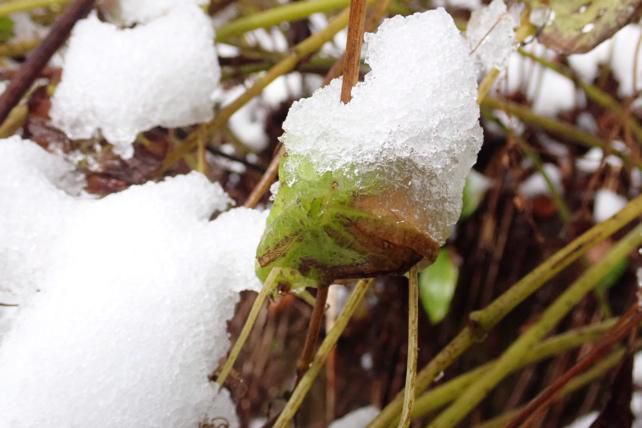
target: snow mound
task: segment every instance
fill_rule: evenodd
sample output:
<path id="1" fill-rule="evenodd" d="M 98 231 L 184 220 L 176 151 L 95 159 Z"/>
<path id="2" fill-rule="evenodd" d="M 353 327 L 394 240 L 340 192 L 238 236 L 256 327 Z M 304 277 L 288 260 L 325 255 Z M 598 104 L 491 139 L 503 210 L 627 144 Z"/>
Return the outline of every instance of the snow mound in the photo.
<path id="1" fill-rule="evenodd" d="M 53 97 L 51 115 L 54 124 L 74 139 L 90 138 L 101 134 L 116 147 L 118 153 L 127 158 L 133 154 L 132 143 L 139 132 L 158 126 L 173 127 L 186 126 L 210 120 L 213 115 L 213 101 L 211 96 L 218 85 L 220 70 L 214 46 L 214 32 L 208 17 L 194 4 L 188 3 L 174 8 L 168 13 L 149 23 L 130 29 L 121 29 L 111 24 L 102 22 L 94 15 L 82 20 L 74 28 L 65 57 L 62 80 Z"/>
<path id="2" fill-rule="evenodd" d="M 201 422 L 227 421 L 238 427 L 233 405 L 226 393 L 216 395 L 216 385 L 207 380 L 229 347 L 225 321 L 231 317 L 241 289 L 259 290 L 260 284 L 254 273 L 254 252 L 264 226 L 265 214 L 240 207 L 222 214 L 214 221 L 209 221 L 212 212 L 226 208 L 230 200 L 220 187 L 196 173 L 134 187 L 100 200 L 78 199 L 61 190 L 60 183 L 66 182 L 72 168 L 30 142 L 16 139 L 0 141 L 0 276 L 3 290 L 24 287 L 16 278 L 26 281 L 32 293 L 23 293 L 19 308 L 0 308 L 18 313 L 0 343 L 0 410 L 4 427 L 69 427 L 73 426 L 128 427 L 198 427 Z M 14 262 L 23 263 L 16 273 Z"/>
<path id="3" fill-rule="evenodd" d="M 618 212 L 625 207 L 628 201 L 625 197 L 609 189 L 603 188 L 595 191 L 595 199 L 594 203 L 593 216 L 595 223 L 600 223 L 606 220 Z"/>
<path id="4" fill-rule="evenodd" d="M 37 289 L 46 276 L 46 263 L 53 250 L 53 243 L 57 241 L 70 219 L 69 215 L 78 202 L 70 194 L 78 194 L 82 179 L 75 175 L 71 166 L 62 160 L 51 156 L 35 144 L 25 144 L 18 136 L 1 141 L 0 148 L 0 221 L 0 304 L 17 306 L 0 307 L 0 339 L 19 308 Z"/>
<path id="5" fill-rule="evenodd" d="M 103 10 L 106 11 L 111 20 L 120 24 L 129 26 L 133 24 L 147 23 L 167 13 L 176 7 L 185 4 L 195 4 L 200 6 L 209 3 L 205 0 L 113 0 L 103 5 Z"/>
<path id="6" fill-rule="evenodd" d="M 478 9 L 472 12 L 467 28 L 466 34 L 470 48 L 476 58 L 480 72 L 489 72 L 492 68 L 503 69 L 506 65 L 510 54 L 514 51 L 515 41 L 515 36 L 513 28 L 513 20 L 503 0 L 493 0 L 489 5 Z"/>
<path id="7" fill-rule="evenodd" d="M 313 165 L 319 173 L 342 169 L 357 176 L 374 171 L 392 187 L 411 196 L 421 211 L 417 216 L 417 224 L 424 226 L 435 240 L 443 242 L 459 215 L 465 178 L 474 163 L 482 141 L 477 95 L 476 74 L 467 43 L 455 26 L 451 18 L 442 8 L 406 17 L 399 16 L 386 20 L 375 34 L 366 34 L 365 59 L 372 71 L 353 90 L 353 98 L 347 105 L 340 102 L 341 79 L 336 79 L 309 98 L 296 102 L 292 107 L 285 122 L 282 140 L 290 154 L 285 163 L 286 170 L 294 171 L 302 158 Z"/>
<path id="8" fill-rule="evenodd" d="M 355 410 L 336 420 L 330 424 L 329 428 L 364 428 L 379 414 L 379 409 L 373 406 L 367 406 Z"/>

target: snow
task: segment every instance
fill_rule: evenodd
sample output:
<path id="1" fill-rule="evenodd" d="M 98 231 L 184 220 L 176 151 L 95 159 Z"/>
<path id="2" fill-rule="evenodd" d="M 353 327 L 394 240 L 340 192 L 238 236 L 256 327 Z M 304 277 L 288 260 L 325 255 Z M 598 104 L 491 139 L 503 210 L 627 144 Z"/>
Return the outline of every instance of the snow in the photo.
<path id="1" fill-rule="evenodd" d="M 578 418 L 574 421 L 565 427 L 567 428 L 590 428 L 591 426 L 598 416 L 598 412 L 591 412 Z"/>
<path id="2" fill-rule="evenodd" d="M 621 210 L 627 203 L 627 199 L 613 191 L 608 189 L 600 189 L 595 192 L 595 199 L 594 203 L 593 216 L 595 223 L 603 222 Z"/>
<path id="3" fill-rule="evenodd" d="M 197 427 L 199 423 L 223 417 L 233 426 L 239 426 L 228 393 L 216 394 L 217 386 L 207 380 L 229 347 L 226 322 L 232 315 L 241 290 L 256 290 L 261 286 L 254 273 L 254 252 L 264 226 L 265 213 L 243 208 L 232 209 L 209 222 L 212 213 L 226 208 L 230 201 L 221 188 L 196 172 L 157 183 L 150 182 L 98 200 L 77 197 L 78 181 L 69 165 L 28 141 L 15 138 L 0 141 L 0 290 L 17 297 L 20 308 L 4 308 L 16 315 L 0 344 L 0 410 L 4 426 L 23 428 L 89 426 L 112 427 Z"/>
<path id="4" fill-rule="evenodd" d="M 535 172 L 520 184 L 519 191 L 524 197 L 531 198 L 540 195 L 546 195 L 550 194 L 550 189 L 548 184 L 541 173 L 538 171 Z M 562 182 L 560 169 L 555 165 L 550 163 L 546 163 L 542 166 L 544 171 L 550 180 L 555 189 L 559 192 L 563 192 Z"/>
<path id="5" fill-rule="evenodd" d="M 329 425 L 329 428 L 364 428 L 376 417 L 380 410 L 373 406 L 368 406 L 352 411 L 341 418 L 336 420 Z"/>
<path id="6" fill-rule="evenodd" d="M 504 87 L 504 92 L 511 93 L 521 90 L 532 103 L 532 108 L 535 113 L 548 116 L 554 116 L 561 111 L 565 111 L 574 108 L 578 100 L 575 84 L 569 79 L 524 57 L 516 51 L 510 54 L 505 78 L 499 81 L 500 88 Z M 552 52 L 538 43 L 532 43 L 524 48 L 536 55 L 549 59 L 552 57 Z"/>
<path id="7" fill-rule="evenodd" d="M 102 22 L 94 15 L 82 20 L 74 28 L 65 57 L 62 80 L 53 97 L 51 115 L 54 124 L 74 139 L 91 138 L 101 133 L 124 158 L 133 155 L 132 143 L 139 132 L 158 126 L 173 127 L 186 126 L 210 120 L 213 115 L 212 95 L 218 84 L 220 71 L 213 42 L 214 34 L 209 18 L 195 5 L 187 3 L 150 22 L 131 29 L 120 29 L 112 24 Z"/>
<path id="8" fill-rule="evenodd" d="M 146 23 L 166 14 L 176 7 L 186 4 L 193 4 L 201 6 L 208 4 L 207 0 L 108 0 L 103 2 L 102 9 L 111 20 L 117 23 L 127 26 L 134 24 Z"/>
<path id="9" fill-rule="evenodd" d="M 609 155 L 605 157 L 602 149 L 596 147 L 592 148 L 580 158 L 576 159 L 576 167 L 581 171 L 585 173 L 593 173 L 598 170 L 603 161 L 608 165 L 614 168 L 620 168 L 622 165 L 622 160 L 614 155 Z M 626 147 L 622 142 L 614 141 L 613 144 L 613 148 L 619 150 L 625 149 Z"/>
<path id="10" fill-rule="evenodd" d="M 467 26 L 466 35 L 471 50 L 476 58 L 481 72 L 486 73 L 494 68 L 503 69 L 506 65 L 510 54 L 514 51 L 515 39 L 513 20 L 503 0 L 493 0 L 489 5 L 473 11 Z"/>
<path id="11" fill-rule="evenodd" d="M 383 22 L 377 33 L 365 35 L 365 59 L 372 69 L 353 90 L 353 98 L 347 105 L 340 102 L 341 79 L 336 79 L 309 98 L 298 101 L 292 107 L 284 124 L 285 135 L 281 138 L 290 155 L 285 162 L 286 182 L 290 186 L 296 178 L 293 172 L 302 158 L 310 162 L 319 173 L 330 171 L 358 172 L 361 177 L 376 171 L 388 188 L 409 195 L 417 209 L 413 220 L 420 227 L 424 227 L 435 240 L 442 241 L 448 236 L 451 225 L 457 221 L 461 207 L 461 196 L 465 178 L 475 161 L 482 139 L 477 101 L 476 73 L 467 43 L 455 26 L 451 18 L 442 8 L 406 17 L 397 16 Z"/>
<path id="12" fill-rule="evenodd" d="M 234 135 L 247 147 L 256 153 L 263 151 L 268 147 L 269 139 L 265 129 L 265 125 L 270 111 L 278 108 L 281 103 L 289 99 L 294 99 L 302 96 L 306 87 L 313 86 L 313 89 L 318 89 L 321 85 L 321 81 L 315 81 L 308 76 L 304 76 L 300 73 L 294 72 L 276 79 L 265 88 L 259 96 L 255 97 L 233 114 L 228 122 L 228 126 Z M 224 107 L 230 104 L 247 89 L 247 85 L 252 83 L 252 79 L 246 79 L 245 83 L 228 89 L 218 88 L 214 98 Z"/>
<path id="13" fill-rule="evenodd" d="M 71 194 L 77 195 L 83 183 L 79 177 L 75 175 L 71 166 L 60 159 L 54 158 L 33 144 L 24 144 L 18 136 L 0 141 L 0 210 L 1 214 L 0 229 L 0 303 L 20 306 L 0 308 L 0 339 L 21 307 L 36 291 L 38 287 L 46 277 L 46 261 L 53 252 L 53 243 L 60 238 L 62 231 L 69 223 L 69 215 L 75 204 Z M 51 215 L 55 211 L 56 217 Z"/>
<path id="14" fill-rule="evenodd" d="M 598 76 L 599 64 L 606 64 L 610 66 L 616 79 L 619 83 L 618 94 L 622 96 L 631 96 L 633 92 L 633 72 L 637 45 L 641 32 L 641 27 L 634 23 L 621 29 L 610 39 L 605 41 L 587 53 L 568 56 L 569 63 L 584 80 L 591 82 Z M 638 54 L 637 86 L 636 91 L 642 90 L 642 54 Z"/>
<path id="15" fill-rule="evenodd" d="M 631 402 L 631 409 L 634 415 L 633 428 L 642 428 L 642 393 L 634 387 L 634 390 Z M 642 352 L 637 352 L 634 358 L 633 377 L 633 384 L 636 386 L 642 383 Z M 639 268 L 637 273 L 638 277 L 638 287 L 641 287 L 642 282 L 640 279 L 640 272 Z"/>
<path id="16" fill-rule="evenodd" d="M 453 8 L 458 8 L 462 9 L 475 10 L 482 6 L 481 0 L 436 0 L 432 3 L 435 7 L 437 6 Z"/>

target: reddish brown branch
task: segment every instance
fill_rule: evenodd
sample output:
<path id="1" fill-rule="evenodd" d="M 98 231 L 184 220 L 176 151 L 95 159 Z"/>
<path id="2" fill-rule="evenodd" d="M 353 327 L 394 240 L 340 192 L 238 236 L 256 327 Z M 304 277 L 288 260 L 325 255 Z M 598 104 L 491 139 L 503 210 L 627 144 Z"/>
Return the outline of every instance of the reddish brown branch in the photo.
<path id="1" fill-rule="evenodd" d="M 46 37 L 39 46 L 35 48 L 20 67 L 17 72 L 0 98 L 0 123 L 4 122 L 13 108 L 18 104 L 20 100 L 29 89 L 35 80 L 41 73 L 53 55 L 67 39 L 73 27 L 77 21 L 84 17 L 93 9 L 95 0 L 75 0 L 72 4 L 68 6 L 60 17 L 55 21 Z"/>
<path id="2" fill-rule="evenodd" d="M 326 305 L 329 287 L 327 285 L 318 287 L 315 303 L 311 317 L 310 322 L 304 344 L 304 347 L 299 360 L 297 363 L 297 383 L 307 370 L 310 363 L 315 352 L 321 325 L 321 321 L 323 320 L 325 307 Z"/>
<path id="3" fill-rule="evenodd" d="M 607 333 L 604 334 L 604 339 L 599 343 L 579 361 L 526 405 L 504 428 L 529 427 L 537 415 L 551 404 L 560 390 L 572 379 L 583 372 L 593 364 L 609 352 L 617 343 L 628 336 L 632 331 L 636 329 L 642 319 L 642 309 L 637 302 L 636 302 Z"/>
<path id="4" fill-rule="evenodd" d="M 284 149 L 282 145 L 280 145 L 278 151 L 272 159 L 268 167 L 262 176 L 258 184 L 254 188 L 244 204 L 244 207 L 249 208 L 255 208 L 261 200 L 274 181 L 275 181 L 278 173 L 279 164 L 280 160 L 284 153 Z"/>
<path id="5" fill-rule="evenodd" d="M 359 77 L 361 49 L 363 43 L 366 9 L 366 0 L 351 0 L 346 50 L 344 64 L 343 77 L 341 93 L 341 101 L 346 104 L 351 100 L 351 90 L 358 81 Z"/>

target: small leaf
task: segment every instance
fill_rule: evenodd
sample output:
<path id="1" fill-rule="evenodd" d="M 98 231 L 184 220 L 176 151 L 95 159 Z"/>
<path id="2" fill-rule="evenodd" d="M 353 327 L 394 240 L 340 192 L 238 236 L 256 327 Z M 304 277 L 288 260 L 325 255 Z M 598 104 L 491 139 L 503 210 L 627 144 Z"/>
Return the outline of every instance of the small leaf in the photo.
<path id="1" fill-rule="evenodd" d="M 0 42 L 4 43 L 10 40 L 14 35 L 14 24 L 13 20 L 9 17 L 0 17 Z"/>
<path id="2" fill-rule="evenodd" d="M 486 192 L 491 185 L 491 181 L 483 175 L 472 169 L 466 179 L 463 194 L 463 202 L 460 216 L 460 220 L 464 220 L 471 216 L 477 209 L 483 199 Z"/>
<path id="3" fill-rule="evenodd" d="M 419 278 L 420 292 L 420 297 L 423 307 L 433 324 L 438 323 L 444 319 L 448 312 L 456 288 L 459 272 L 459 270 L 451 258 L 447 249 L 442 248 L 439 253 L 434 263 L 422 271 Z"/>
<path id="4" fill-rule="evenodd" d="M 543 28 L 538 38 L 540 42 L 562 54 L 580 53 L 589 51 L 603 41 L 610 37 L 627 24 L 639 18 L 642 11 L 642 0 L 550 0 L 549 5 L 552 12 L 552 21 Z"/>

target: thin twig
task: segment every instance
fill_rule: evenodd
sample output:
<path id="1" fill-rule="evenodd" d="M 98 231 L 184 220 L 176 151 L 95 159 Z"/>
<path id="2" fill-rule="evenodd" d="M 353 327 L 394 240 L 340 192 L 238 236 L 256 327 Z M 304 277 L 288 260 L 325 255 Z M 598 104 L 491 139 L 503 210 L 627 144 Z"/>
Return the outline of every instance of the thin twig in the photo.
<path id="1" fill-rule="evenodd" d="M 76 22 L 88 14 L 94 6 L 95 0 L 75 0 L 52 25 L 47 36 L 37 48 L 35 48 L 20 67 L 17 73 L 11 81 L 5 91 L 0 97 L 0 124 L 4 122 L 13 108 L 16 106 L 22 97 L 29 89 L 53 55 L 58 49 L 67 39 L 72 29 Z"/>
<path id="2" fill-rule="evenodd" d="M 278 165 L 285 152 L 284 146 L 280 146 L 276 154 L 272 159 L 268 168 L 257 185 L 255 187 L 246 201 L 244 206 L 254 208 L 260 201 L 277 177 L 278 173 Z M 378 0 L 374 11 L 366 25 L 366 30 L 373 31 L 379 23 L 385 14 L 390 4 L 391 0 Z M 338 76 L 344 67 L 346 56 L 342 54 L 326 74 L 323 81 L 322 86 L 329 84 L 331 80 Z"/>
<path id="3" fill-rule="evenodd" d="M 619 322 L 614 326 L 604 335 L 604 339 L 599 343 L 579 361 L 533 399 L 504 427 L 507 428 L 517 428 L 521 426 L 525 428 L 531 426 L 532 417 L 551 404 L 555 397 L 564 386 L 572 379 L 583 372 L 600 359 L 612 350 L 613 347 L 621 340 L 629 335 L 631 331 L 637 327 L 642 319 L 642 310 L 637 302 L 621 318 Z"/>
<path id="4" fill-rule="evenodd" d="M 574 378 L 566 385 L 565 385 L 553 401 L 557 401 L 570 394 L 584 387 L 599 378 L 603 376 L 620 362 L 627 352 L 624 348 L 619 348 L 606 357 L 601 360 L 593 367 L 582 374 Z M 479 425 L 476 425 L 475 428 L 500 428 L 516 414 L 521 410 L 517 409 L 511 410 L 503 414 L 486 421 Z M 640 349 L 640 343 L 635 348 Z"/>
<path id="5" fill-rule="evenodd" d="M 297 383 L 305 373 L 307 370 L 314 354 L 318 338 L 327 300 L 329 286 L 325 285 L 321 285 L 318 289 L 306 336 L 302 353 L 297 364 Z"/>
<path id="6" fill-rule="evenodd" d="M 616 116 L 620 117 L 625 121 L 625 125 L 628 126 L 635 135 L 639 143 L 642 143 L 642 128 L 634 117 L 626 115 L 625 109 L 620 101 L 598 87 L 582 79 L 571 69 L 560 64 L 555 63 L 545 58 L 536 55 L 522 48 L 517 50 L 521 55 L 573 81 L 577 86 L 583 90 L 587 97 L 600 106 L 613 112 Z"/>
<path id="7" fill-rule="evenodd" d="M 347 104 L 352 98 L 351 90 L 359 79 L 361 49 L 363 42 L 366 11 L 366 0 L 351 0 L 350 5 L 350 11 L 346 49 L 344 64 L 343 77 L 341 92 L 341 102 Z"/>
<path id="8" fill-rule="evenodd" d="M 226 24 L 217 29 L 216 39 L 218 42 L 223 41 L 232 37 L 241 35 L 252 30 L 274 26 L 282 22 L 299 20 L 307 17 L 315 13 L 322 13 L 346 7 L 348 4 L 349 0 L 304 0 L 285 4 L 281 6 L 270 8 L 264 11 L 240 18 Z"/>
<path id="9" fill-rule="evenodd" d="M 506 377 L 545 335 L 549 333 L 561 319 L 595 287 L 603 277 L 642 243 L 642 224 L 640 224 L 619 241 L 600 262 L 594 265 L 587 270 L 569 287 L 541 314 L 541 318 L 524 333 L 503 353 L 494 366 L 472 385 L 454 402 L 430 423 L 428 428 L 436 428 L 455 427 L 501 380 Z"/>
<path id="10" fill-rule="evenodd" d="M 346 57 L 340 101 L 347 104 L 350 101 L 352 88 L 357 82 L 359 78 L 359 71 L 360 55 L 363 37 L 366 8 L 366 0 L 351 0 L 349 12 L 348 33 L 346 49 Z M 321 284 L 319 288 L 315 305 L 309 325 L 301 358 L 297 364 L 297 381 L 300 380 L 307 369 L 313 356 L 327 299 L 328 289 L 329 284 Z"/>
<path id="11" fill-rule="evenodd" d="M 616 324 L 616 319 L 609 320 L 582 327 L 559 334 L 546 340 L 534 347 L 525 359 L 520 362 L 519 366 L 514 369 L 517 370 L 551 357 L 562 354 L 570 350 L 598 340 L 611 328 Z M 413 413 L 413 419 L 421 418 L 451 402 L 461 394 L 485 372 L 489 370 L 497 361 L 490 361 L 456 377 L 426 392 L 417 399 Z"/>
<path id="12" fill-rule="evenodd" d="M 240 334 L 227 359 L 222 367 L 216 380 L 217 383 L 222 387 L 225 381 L 232 369 L 252 329 L 265 302 L 275 289 L 278 283 L 278 277 L 280 273 L 280 268 L 272 269 L 259 293 L 254 301 L 247 319 L 244 324 Z"/>
<path id="13" fill-rule="evenodd" d="M 536 114 L 528 107 L 509 101 L 501 99 L 486 97 L 481 104 L 482 107 L 501 110 L 520 119 L 527 124 L 537 126 L 551 133 L 566 139 L 570 142 L 575 142 L 587 147 L 595 147 L 599 148 L 605 153 L 611 153 L 628 163 L 632 163 L 637 167 L 642 169 L 642 163 L 638 160 L 631 160 L 627 154 L 621 151 L 613 149 L 610 144 L 592 134 L 580 130 L 568 123 L 549 117 Z"/>
<path id="14" fill-rule="evenodd" d="M 335 345 L 345 329 L 355 310 L 359 307 L 365 296 L 373 280 L 360 280 L 355 287 L 346 304 L 343 310 L 337 319 L 335 324 L 324 339 L 309 368 L 296 387 L 286 405 L 276 421 L 274 427 L 277 428 L 286 428 L 295 415 L 324 364 L 328 354 Z"/>
<path id="15" fill-rule="evenodd" d="M 470 323 L 455 337 L 418 373 L 416 389 L 417 395 L 425 391 L 438 375 L 451 365 L 456 359 L 476 342 L 483 340 L 488 332 L 500 321 L 518 305 L 540 288 L 545 283 L 576 260 L 588 252 L 590 248 L 612 235 L 635 218 L 642 214 L 642 195 L 628 203 L 623 210 L 604 222 L 593 227 L 558 251 L 506 291 L 485 308 L 469 314 Z M 402 412 L 403 394 L 399 393 L 382 411 L 368 427 L 373 428 L 385 428 Z"/>
<path id="16" fill-rule="evenodd" d="M 404 391 L 404 398 L 403 409 L 399 428 L 408 428 L 412 421 L 412 414 L 416 396 L 415 389 L 417 369 L 418 339 L 418 304 L 419 298 L 418 269 L 416 264 L 409 272 L 408 291 L 408 335 L 407 358 L 406 377 Z"/>
<path id="17" fill-rule="evenodd" d="M 244 207 L 249 208 L 255 208 L 261 200 L 272 184 L 277 178 L 280 160 L 285 152 L 284 148 L 281 144 L 275 155 L 270 162 L 268 167 L 263 174 L 258 184 L 253 189 L 244 204 Z"/>

